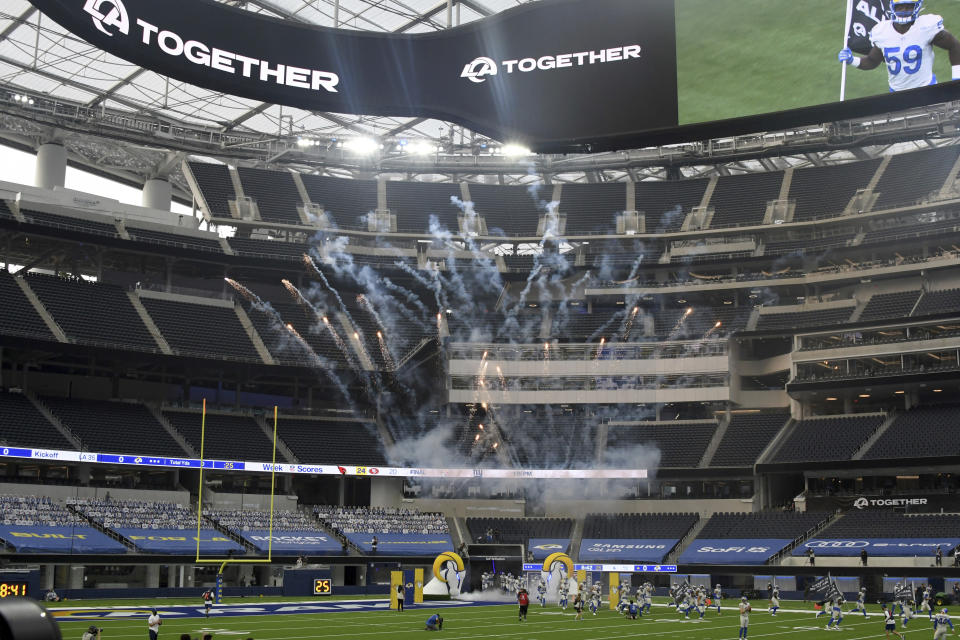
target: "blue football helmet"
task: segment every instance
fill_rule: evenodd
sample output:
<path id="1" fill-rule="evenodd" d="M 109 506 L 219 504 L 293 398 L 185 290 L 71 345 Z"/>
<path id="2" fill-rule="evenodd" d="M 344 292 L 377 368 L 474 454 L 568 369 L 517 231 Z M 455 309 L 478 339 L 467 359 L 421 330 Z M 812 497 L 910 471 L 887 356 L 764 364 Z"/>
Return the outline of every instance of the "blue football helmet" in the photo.
<path id="1" fill-rule="evenodd" d="M 888 19 L 897 24 L 908 24 L 914 22 L 917 18 L 922 10 L 923 0 L 892 0 L 889 5 L 890 9 L 887 12 Z"/>

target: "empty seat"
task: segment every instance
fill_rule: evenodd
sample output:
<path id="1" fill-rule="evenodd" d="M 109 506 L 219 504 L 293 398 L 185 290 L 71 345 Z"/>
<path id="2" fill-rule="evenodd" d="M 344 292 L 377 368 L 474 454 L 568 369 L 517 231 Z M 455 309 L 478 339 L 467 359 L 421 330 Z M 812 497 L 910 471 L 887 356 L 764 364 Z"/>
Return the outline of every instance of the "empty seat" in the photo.
<path id="1" fill-rule="evenodd" d="M 800 421 L 794 428 L 790 435 L 780 446 L 773 458 L 773 462 L 843 461 L 850 459 L 880 426 L 884 420 L 884 416 L 853 416 L 814 418 Z"/>
<path id="2" fill-rule="evenodd" d="M 201 193 L 202 198 L 208 206 L 213 217 L 230 218 L 231 214 L 229 201 L 236 200 L 236 195 L 228 166 L 221 164 L 191 162 L 187 164 Z"/>
<path id="3" fill-rule="evenodd" d="M 733 414 L 726 431 L 715 452 L 710 466 L 744 466 L 753 465 L 763 451 L 784 426 L 790 414 L 786 412 L 774 412 L 776 413 Z"/>

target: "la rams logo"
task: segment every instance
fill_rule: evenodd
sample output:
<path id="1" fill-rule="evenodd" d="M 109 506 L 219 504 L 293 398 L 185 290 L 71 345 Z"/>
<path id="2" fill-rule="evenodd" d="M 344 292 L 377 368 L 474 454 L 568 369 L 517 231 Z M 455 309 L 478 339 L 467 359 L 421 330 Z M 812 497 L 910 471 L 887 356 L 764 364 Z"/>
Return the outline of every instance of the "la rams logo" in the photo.
<path id="1" fill-rule="evenodd" d="M 107 36 L 115 35 L 107 27 L 113 27 L 124 35 L 129 35 L 129 20 L 125 6 L 121 0 L 87 0 L 83 10 L 90 15 L 96 28 Z"/>
<path id="2" fill-rule="evenodd" d="M 868 499 L 862 497 L 856 499 L 854 503 L 854 507 L 858 509 L 863 509 L 869 505 Z"/>
<path id="3" fill-rule="evenodd" d="M 481 83 L 485 82 L 487 76 L 494 76 L 498 74 L 498 70 L 496 62 L 490 58 L 481 56 L 475 59 L 464 67 L 461 77 L 466 78 L 475 83 Z"/>
<path id="4" fill-rule="evenodd" d="M 563 550 L 563 546 L 555 543 L 549 544 L 543 544 L 535 546 L 534 549 L 545 550 L 545 551 L 554 550 Z"/>

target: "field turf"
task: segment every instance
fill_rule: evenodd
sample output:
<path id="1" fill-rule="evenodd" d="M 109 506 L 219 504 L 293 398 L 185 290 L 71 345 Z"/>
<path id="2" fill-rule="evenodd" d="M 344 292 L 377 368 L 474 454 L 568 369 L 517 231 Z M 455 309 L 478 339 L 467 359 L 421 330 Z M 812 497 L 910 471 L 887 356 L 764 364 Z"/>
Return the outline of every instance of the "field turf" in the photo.
<path id="1" fill-rule="evenodd" d="M 676 0 L 679 113 L 681 125 L 771 112 L 835 102 L 839 99 L 841 67 L 836 56 L 842 45 L 846 3 L 842 0 Z M 888 93 L 886 67 L 882 66 L 869 72 L 849 67 L 847 75 L 847 99 Z M 956 35 L 960 32 L 960 3 L 956 0 L 926 0 L 923 12 L 942 15 L 946 29 Z M 950 81 L 951 73 L 947 51 L 935 47 L 935 73 L 939 82 Z"/>
<path id="2" fill-rule="evenodd" d="M 166 618 L 160 634 L 161 639 L 176 640 L 185 632 L 197 639 L 207 630 L 216 638 L 254 638 L 258 640 L 310 640 L 324 638 L 347 640 L 403 639 L 426 634 L 423 623 L 432 612 L 440 611 L 445 620 L 442 636 L 452 638 L 478 640 L 501 638 L 516 640 L 610 640 L 628 638 L 714 640 L 737 638 L 739 617 L 732 607 L 737 601 L 730 598 L 720 616 L 710 608 L 703 620 L 686 620 L 659 600 L 650 615 L 635 621 L 627 619 L 606 608 L 595 617 L 586 610 L 583 621 L 575 621 L 572 609 L 563 612 L 555 605 L 542 609 L 536 604 L 531 605 L 527 622 L 518 623 L 516 605 L 499 605 L 441 608 L 424 605 L 400 613 L 388 610 L 189 619 Z M 884 637 L 883 620 L 879 605 L 868 605 L 869 619 L 857 614 L 846 614 L 839 632 L 825 630 L 827 616 L 815 619 L 814 603 L 784 602 L 780 613 L 775 618 L 766 612 L 766 601 L 754 601 L 748 638 L 822 640 L 839 637 L 848 640 L 862 640 Z M 103 640 L 146 638 L 146 623 L 145 616 L 136 619 L 60 622 L 65 638 L 78 637 L 92 621 L 104 628 Z M 933 630 L 925 617 L 917 617 L 907 627 L 907 637 L 929 638 Z"/>

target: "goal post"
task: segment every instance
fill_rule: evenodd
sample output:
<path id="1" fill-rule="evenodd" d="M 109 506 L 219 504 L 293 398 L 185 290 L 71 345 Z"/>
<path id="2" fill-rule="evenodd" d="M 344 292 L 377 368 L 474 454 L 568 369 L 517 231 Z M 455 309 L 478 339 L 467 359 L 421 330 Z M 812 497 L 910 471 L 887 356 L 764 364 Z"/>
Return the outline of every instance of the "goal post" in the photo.
<path id="1" fill-rule="evenodd" d="M 203 490 L 203 476 L 205 468 L 205 434 L 207 407 L 206 398 L 204 398 L 202 407 L 199 482 L 198 491 L 196 548 L 195 563 L 200 564 L 219 564 L 218 577 L 222 576 L 224 568 L 229 564 L 267 564 L 272 563 L 272 553 L 275 489 L 278 419 L 278 406 L 274 406 L 273 425 L 273 446 L 271 468 L 270 499 L 270 509 L 268 527 L 268 553 L 266 558 L 236 558 L 232 557 L 220 558 L 209 557 L 201 558 L 200 551 L 201 534 L 203 519 L 202 512 Z"/>

